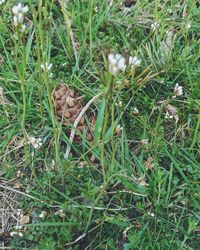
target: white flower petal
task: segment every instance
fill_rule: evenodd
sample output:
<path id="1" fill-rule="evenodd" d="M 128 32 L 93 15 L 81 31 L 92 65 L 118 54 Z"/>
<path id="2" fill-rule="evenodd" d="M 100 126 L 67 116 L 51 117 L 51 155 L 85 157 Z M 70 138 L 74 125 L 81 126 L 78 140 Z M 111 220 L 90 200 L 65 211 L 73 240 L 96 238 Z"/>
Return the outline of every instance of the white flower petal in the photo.
<path id="1" fill-rule="evenodd" d="M 17 6 L 19 11 L 21 12 L 22 8 L 22 4 L 20 3 L 19 2 Z"/>
<path id="2" fill-rule="evenodd" d="M 13 22 L 15 27 L 18 26 L 18 20 L 17 16 L 14 16 L 13 18 Z"/>
<path id="3" fill-rule="evenodd" d="M 137 60 L 137 57 L 136 56 L 132 57 L 133 56 L 129 57 L 129 63 L 130 65 L 134 65 Z"/>
<path id="4" fill-rule="evenodd" d="M 118 62 L 117 65 L 118 68 L 123 71 L 126 69 L 125 58 L 123 57 L 121 57 Z"/>
<path id="5" fill-rule="evenodd" d="M 13 231 L 14 232 L 10 232 L 10 236 L 12 237 L 17 234 L 17 233 Z"/>
<path id="6" fill-rule="evenodd" d="M 118 75 L 116 74 L 120 71 L 119 70 L 117 66 L 109 66 L 109 71 L 114 75 Z"/>
<path id="7" fill-rule="evenodd" d="M 22 9 L 22 13 L 26 13 L 30 10 L 29 9 L 28 5 L 24 6 Z"/>
<path id="8" fill-rule="evenodd" d="M 18 22 L 21 23 L 23 22 L 24 17 L 22 13 L 19 13 L 18 18 Z"/>
<path id="9" fill-rule="evenodd" d="M 129 64 L 130 66 L 133 62 L 133 57 L 131 55 L 129 58 Z"/>
<path id="10" fill-rule="evenodd" d="M 17 5 L 13 6 L 12 10 L 13 14 L 18 15 L 18 12 L 19 10 Z"/>
<path id="11" fill-rule="evenodd" d="M 117 61 L 114 55 L 115 54 L 109 54 L 108 56 L 108 60 L 109 64 L 115 65 Z"/>
<path id="12" fill-rule="evenodd" d="M 175 96 L 179 96 L 183 95 L 183 87 L 181 86 L 179 86 L 178 82 L 175 86 L 174 91 Z"/>
<path id="13" fill-rule="evenodd" d="M 19 232 L 18 235 L 21 237 L 23 237 L 23 233 Z"/>
<path id="14" fill-rule="evenodd" d="M 52 67 L 52 63 L 48 65 L 47 63 L 47 68 L 46 66 L 48 72 Z"/>
<path id="15" fill-rule="evenodd" d="M 116 60 L 120 60 L 122 57 L 122 55 L 117 53 L 115 56 Z"/>
<path id="16" fill-rule="evenodd" d="M 21 30 L 22 33 L 25 32 L 26 28 L 26 25 L 24 24 L 22 24 L 20 32 Z"/>
<path id="17" fill-rule="evenodd" d="M 138 58 L 135 63 L 135 64 L 138 68 L 141 64 L 141 62 Z"/>

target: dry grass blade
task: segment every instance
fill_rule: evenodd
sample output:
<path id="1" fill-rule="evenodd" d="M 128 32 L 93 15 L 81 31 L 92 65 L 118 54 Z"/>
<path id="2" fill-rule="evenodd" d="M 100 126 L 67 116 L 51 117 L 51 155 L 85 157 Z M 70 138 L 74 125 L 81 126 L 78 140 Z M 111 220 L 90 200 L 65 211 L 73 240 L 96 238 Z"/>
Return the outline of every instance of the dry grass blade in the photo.
<path id="1" fill-rule="evenodd" d="M 71 149 L 71 145 L 72 145 L 74 139 L 75 133 L 77 126 L 79 123 L 81 119 L 92 103 L 104 93 L 100 93 L 98 94 L 91 99 L 84 107 L 78 116 L 73 125 L 73 128 L 72 128 L 70 136 L 68 145 L 66 151 L 65 155 L 64 156 L 65 159 L 68 159 Z"/>
<path id="2" fill-rule="evenodd" d="M 177 124 L 179 120 L 179 117 L 177 113 L 177 109 L 173 106 L 171 104 L 167 104 L 165 107 L 165 108 L 174 118 L 176 122 Z"/>
<path id="3" fill-rule="evenodd" d="M 10 234 L 10 230 L 15 226 L 19 225 L 19 214 L 20 210 L 18 209 L 19 205 L 19 194 L 13 191 L 14 190 L 6 189 L 2 188 L 2 184 L 0 187 L 0 235 L 1 239 L 0 244 L 0 249 L 10 249 L 9 247 L 9 243 L 11 238 Z M 7 181 L 3 180 L 4 181 L 0 181 L 6 186 Z"/>

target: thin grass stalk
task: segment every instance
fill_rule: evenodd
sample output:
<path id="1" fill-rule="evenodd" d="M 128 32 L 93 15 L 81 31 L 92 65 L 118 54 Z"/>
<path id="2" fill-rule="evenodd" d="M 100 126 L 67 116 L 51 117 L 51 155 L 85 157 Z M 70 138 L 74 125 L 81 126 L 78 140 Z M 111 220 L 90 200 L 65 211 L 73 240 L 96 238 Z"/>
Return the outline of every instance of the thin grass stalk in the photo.
<path id="1" fill-rule="evenodd" d="M 59 148 L 58 133 L 59 133 L 57 128 L 56 126 L 56 122 L 54 114 L 54 110 L 52 101 L 48 74 L 46 67 L 46 63 L 47 61 L 44 43 L 45 40 L 43 27 L 42 8 L 42 0 L 39 0 L 39 37 L 41 48 L 42 57 L 42 61 L 44 65 L 44 75 L 43 73 L 45 87 L 47 92 L 47 96 L 50 109 L 50 114 L 53 127 L 54 142 L 55 150 L 56 165 L 57 167 L 63 182 L 64 182 L 63 177 L 62 171 L 60 167 Z"/>

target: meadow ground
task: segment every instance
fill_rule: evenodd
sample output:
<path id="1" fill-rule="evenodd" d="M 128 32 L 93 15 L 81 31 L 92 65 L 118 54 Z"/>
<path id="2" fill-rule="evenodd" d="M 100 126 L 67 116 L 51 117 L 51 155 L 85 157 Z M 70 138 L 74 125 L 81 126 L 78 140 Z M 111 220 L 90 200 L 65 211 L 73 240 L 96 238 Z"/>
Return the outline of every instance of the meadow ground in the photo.
<path id="1" fill-rule="evenodd" d="M 199 249 L 200 219 L 199 201 L 200 193 L 199 185 L 200 167 L 199 161 L 200 91 L 200 5 L 198 0 L 120 0 L 78 0 L 70 1 L 41 0 L 23 1 L 0 0 L 0 214 L 0 237 L 1 249 L 36 249 L 40 250 L 85 249 L 115 249 L 119 250 L 142 249 Z M 70 123 L 63 114 L 60 122 L 57 118 L 59 110 L 55 111 L 55 93 L 63 84 L 68 86 L 76 97 L 76 104 L 71 97 L 66 99 L 67 105 L 74 108 L 72 114 L 76 118 Z M 75 124 L 81 116 L 80 111 L 84 117 L 85 127 L 80 133 Z M 91 125 L 90 121 L 91 113 L 95 122 Z M 73 139 L 73 131 L 77 135 Z"/>

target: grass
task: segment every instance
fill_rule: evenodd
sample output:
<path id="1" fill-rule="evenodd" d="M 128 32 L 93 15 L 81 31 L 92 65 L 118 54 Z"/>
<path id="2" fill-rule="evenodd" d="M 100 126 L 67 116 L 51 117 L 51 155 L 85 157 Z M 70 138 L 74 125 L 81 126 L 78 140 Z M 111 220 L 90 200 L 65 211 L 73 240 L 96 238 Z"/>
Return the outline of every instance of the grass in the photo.
<path id="1" fill-rule="evenodd" d="M 30 8 L 24 20 L 27 26 L 25 34 L 13 25 L 12 7 L 19 2 L 7 1 L 0 5 L 0 138 L 1 189 L 1 193 L 8 194 L 8 190 L 18 193 L 18 205 L 12 209 L 21 209 L 23 215 L 28 215 L 30 220 L 20 230 L 22 236 L 15 234 L 6 244 L 13 249 L 93 249 L 198 249 L 200 228 L 199 221 L 199 140 L 200 112 L 199 93 L 200 89 L 199 42 L 200 17 L 198 0 L 172 1 L 108 1 L 104 0 L 72 1 L 41 1 L 20 1 Z M 81 95 L 85 104 L 95 96 L 99 95 L 90 108 L 96 115 L 96 121 L 93 146 L 89 144 L 83 132 L 81 144 L 73 143 L 68 159 L 63 158 L 70 141 L 65 128 L 55 118 L 51 94 L 54 88 L 61 83 L 65 83 Z M 130 55 L 137 56 L 141 61 L 141 65 L 134 72 L 129 69 L 114 76 L 109 73 L 107 57 L 110 52 L 123 54 L 126 58 Z M 31 136 L 42 139 L 42 146 L 36 149 L 28 142 Z M 183 87 L 183 95 L 173 97 L 176 83 Z M 40 69 L 46 62 L 53 65 L 50 71 Z M 173 34 L 170 45 L 165 49 L 170 30 Z M 20 232 L 12 224 L 7 230 L 11 232 Z M 153 31 L 152 23 L 159 22 L 159 26 Z M 117 123 L 124 128 L 120 131 L 116 130 Z M 93 162 L 92 155 L 97 159 Z M 129 2 L 131 6 L 125 8 Z"/>

